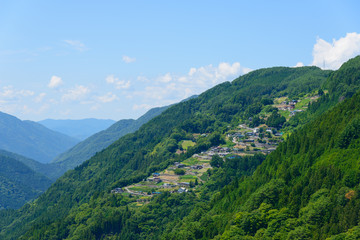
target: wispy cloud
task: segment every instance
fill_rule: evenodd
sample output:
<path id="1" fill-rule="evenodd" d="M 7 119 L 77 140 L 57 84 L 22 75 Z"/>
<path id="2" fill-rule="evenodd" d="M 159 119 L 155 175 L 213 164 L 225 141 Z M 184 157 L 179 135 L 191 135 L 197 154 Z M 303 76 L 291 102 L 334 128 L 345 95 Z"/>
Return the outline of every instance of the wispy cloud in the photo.
<path id="1" fill-rule="evenodd" d="M 112 84 L 114 85 L 116 89 L 128 89 L 130 86 L 130 81 L 121 80 L 113 75 L 108 75 L 105 80 L 106 80 L 107 83 Z"/>
<path id="2" fill-rule="evenodd" d="M 97 99 L 99 101 L 103 103 L 109 103 L 114 101 L 118 99 L 118 97 L 114 94 L 112 92 L 108 92 L 108 93 L 102 96 L 98 96 Z"/>
<path id="3" fill-rule="evenodd" d="M 353 33 L 347 33 L 346 36 L 337 40 L 333 38 L 332 44 L 320 38 L 318 38 L 316 43 L 313 49 L 313 60 L 312 64 L 321 68 L 330 69 L 336 70 L 345 62 L 351 58 L 356 56 L 356 55 L 360 54 L 360 34 L 355 32 Z"/>
<path id="4" fill-rule="evenodd" d="M 52 76 L 48 85 L 48 87 L 54 89 L 54 88 L 58 88 L 59 86 L 63 84 L 63 82 L 61 78 L 57 76 Z"/>
<path id="5" fill-rule="evenodd" d="M 12 86 L 4 86 L 0 92 L 0 98 L 4 99 L 11 100 L 16 98 L 33 96 L 35 94 L 33 91 L 21 89 L 21 90 L 14 89 L 14 87 Z"/>
<path id="6" fill-rule="evenodd" d="M 134 104 L 133 106 L 133 110 L 139 110 L 143 109 L 148 110 L 153 107 L 154 106 L 152 106 L 148 104 L 141 104 L 137 105 L 139 104 Z"/>
<path id="7" fill-rule="evenodd" d="M 80 42 L 82 41 L 74 40 L 64 40 L 65 43 L 69 46 L 78 51 L 84 51 L 88 50 L 84 43 Z"/>
<path id="8" fill-rule="evenodd" d="M 84 97 L 90 93 L 90 89 L 89 88 L 82 85 L 78 85 L 72 88 L 67 90 L 65 94 L 63 94 L 61 99 L 62 99 L 63 102 L 70 101 L 80 100 L 84 99 Z"/>
<path id="9" fill-rule="evenodd" d="M 124 55 L 122 58 L 123 62 L 127 63 L 131 63 L 136 61 L 136 58 L 134 58 Z"/>
<path id="10" fill-rule="evenodd" d="M 243 74 L 250 72 L 251 69 L 243 67 L 237 62 L 231 64 L 223 62 L 216 66 L 210 65 L 197 68 L 190 68 L 187 74 L 183 75 L 177 75 L 169 73 L 160 76 L 153 80 L 145 78 L 148 81 L 141 81 L 144 77 L 138 78 L 138 81 L 145 85 L 144 89 L 135 92 L 128 98 L 137 96 L 136 97 L 141 98 L 144 103 L 138 103 L 132 106 L 134 110 L 144 108 L 151 103 L 151 106 L 160 106 L 176 102 L 193 95 L 198 94 L 216 85 L 225 81 L 230 81 Z"/>
<path id="11" fill-rule="evenodd" d="M 46 93 L 41 93 L 36 96 L 34 101 L 37 103 L 38 103 L 42 102 L 44 98 L 46 95 Z"/>

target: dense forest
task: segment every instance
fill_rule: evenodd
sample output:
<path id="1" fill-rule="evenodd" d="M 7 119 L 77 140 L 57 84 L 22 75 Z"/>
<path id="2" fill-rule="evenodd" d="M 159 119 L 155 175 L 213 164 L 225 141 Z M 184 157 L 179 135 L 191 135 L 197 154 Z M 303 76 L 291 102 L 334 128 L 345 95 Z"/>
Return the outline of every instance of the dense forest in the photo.
<path id="1" fill-rule="evenodd" d="M 360 56 L 344 64 L 338 71 L 332 72 L 313 67 L 292 68 L 278 67 L 258 70 L 212 88 L 196 98 L 174 105 L 133 133 L 126 135 L 73 170 L 67 172 L 34 202 L 25 205 L 19 210 L 5 210 L 0 212 L 1 238 L 6 239 L 246 239 L 357 239 L 360 235 L 358 214 L 360 209 L 359 184 L 360 179 L 359 160 L 360 132 L 360 94 L 355 93 L 360 83 Z M 276 150 L 266 156 L 260 153 L 247 156 L 226 157 L 223 161 L 214 156 L 210 162 L 212 167 L 201 176 L 202 181 L 191 187 L 188 192 L 172 194 L 164 192 L 153 197 L 148 203 L 141 206 L 135 205 L 135 197 L 131 195 L 113 194 L 111 190 L 142 181 L 153 173 L 167 168 L 176 162 L 181 162 L 212 147 L 227 144 L 226 136 L 240 124 L 258 126 L 265 124 L 273 127 L 273 131 L 284 131 L 285 141 L 279 144 Z M 316 101 L 310 102 L 303 111 L 290 118 L 271 106 L 274 101 L 285 96 L 289 99 L 304 99 L 305 95 L 314 93 L 318 97 Z M 184 141 L 195 142 L 185 150 L 179 152 Z"/>
<path id="2" fill-rule="evenodd" d="M 11 208 L 19 208 L 23 205 L 28 201 L 36 197 L 43 192 L 51 185 L 52 181 L 46 177 L 34 171 L 27 166 L 21 162 L 15 159 L 8 156 L 4 155 L 0 153 L 0 209 Z"/>

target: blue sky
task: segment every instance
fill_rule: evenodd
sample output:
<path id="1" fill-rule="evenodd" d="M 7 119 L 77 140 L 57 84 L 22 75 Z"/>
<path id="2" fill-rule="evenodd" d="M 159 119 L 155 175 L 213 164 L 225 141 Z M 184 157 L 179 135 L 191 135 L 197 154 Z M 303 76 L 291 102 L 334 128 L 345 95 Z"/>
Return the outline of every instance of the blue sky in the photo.
<path id="1" fill-rule="evenodd" d="M 20 1 L 0 1 L 0 110 L 23 119 L 38 120 L 49 118 L 57 119 L 110 118 L 115 120 L 139 117 L 150 108 L 175 103 L 194 94 L 198 94 L 224 81 L 229 81 L 252 70 L 266 67 L 314 65 L 336 70 L 345 60 L 360 54 L 360 3 L 355 1 L 134 1 Z"/>

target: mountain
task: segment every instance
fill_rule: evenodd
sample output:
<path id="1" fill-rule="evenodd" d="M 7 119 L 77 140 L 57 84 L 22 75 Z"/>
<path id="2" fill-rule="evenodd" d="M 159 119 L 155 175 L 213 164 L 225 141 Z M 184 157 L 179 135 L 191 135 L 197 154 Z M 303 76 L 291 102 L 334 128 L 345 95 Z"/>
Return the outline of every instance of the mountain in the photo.
<path id="1" fill-rule="evenodd" d="M 54 181 L 66 171 L 63 167 L 57 164 L 51 163 L 46 163 L 48 164 L 38 162 L 38 161 L 25 157 L 21 155 L 3 150 L 0 150 L 0 156 L 4 156 L 18 161 L 24 164 L 28 167 L 35 172 L 45 176 L 50 179 Z"/>
<path id="2" fill-rule="evenodd" d="M 0 112 L 0 149 L 16 153 L 39 161 L 43 163 L 49 162 L 51 159 L 75 145 L 78 141 L 63 134 L 53 131 L 35 122 L 29 121 L 22 121 L 19 119 L 6 113 Z"/>
<path id="3" fill-rule="evenodd" d="M 0 153 L 0 166 L 1 164 L 0 173 L 0 209 L 13 208 L 18 208 L 22 206 L 28 201 L 33 199 L 39 195 L 44 191 L 51 185 L 52 181 L 43 175 L 35 172 L 28 167 L 24 164 L 12 158 L 5 156 Z"/>
<path id="4" fill-rule="evenodd" d="M 206 214 L 225 193 L 221 193 L 221 189 L 228 186 L 229 192 L 236 187 L 237 182 L 246 179 L 244 175 L 250 175 L 252 169 L 262 162 L 262 158 L 257 159 L 249 170 L 245 167 L 252 161 L 247 158 L 226 162 L 235 164 L 222 170 L 208 170 L 202 178 L 204 188 L 199 188 L 197 194 L 161 194 L 142 207 L 137 206 L 136 199 L 131 195 L 116 195 L 109 192 L 112 189 L 140 182 L 154 172 L 161 171 L 175 162 L 192 161 L 191 156 L 223 143 L 227 133 L 236 129 L 240 123 L 255 124 L 254 120 L 261 122 L 266 120 L 267 114 L 282 119 L 269 104 L 276 99 L 287 97 L 291 99 L 316 92 L 323 86 L 330 72 L 314 67 L 291 68 L 277 67 L 251 72 L 231 82 L 221 84 L 207 91 L 194 99 L 174 105 L 142 126 L 138 131 L 124 136 L 73 170 L 69 171 L 60 178 L 35 202 L 24 206 L 21 212 L 0 212 L 1 235 L 4 238 L 16 238 L 23 235 L 22 239 L 63 239 L 67 238 L 80 239 L 158 239 L 187 222 L 196 224 L 186 225 L 187 229 L 174 235 L 184 239 L 184 234 L 188 233 L 190 238 L 208 238 L 199 227 L 204 226 L 211 231 L 212 236 L 222 235 L 233 214 L 228 212 L 225 217 L 214 212 L 210 217 Z M 184 153 L 178 153 L 184 140 L 195 144 Z M 222 206 L 227 207 L 238 204 L 230 197 Z M 237 172 L 237 161 L 245 161 Z M 209 217 L 201 220 L 203 215 Z M 242 196 L 242 192 L 235 193 Z"/>
<path id="5" fill-rule="evenodd" d="M 110 126 L 116 122 L 116 121 L 108 119 L 100 119 L 88 118 L 90 119 L 72 120 L 60 120 L 48 119 L 37 122 L 50 129 L 64 134 L 79 140 L 82 141 L 94 134 L 108 128 Z"/>
<path id="6" fill-rule="evenodd" d="M 146 113 L 142 116 L 136 120 L 130 119 L 121 120 L 117 122 L 111 126 L 107 129 L 99 132 L 95 134 L 83 141 L 79 143 L 72 148 L 56 157 L 52 162 L 53 163 L 63 167 L 64 172 L 67 170 L 72 169 L 89 159 L 97 153 L 101 151 L 117 140 L 121 137 L 129 133 L 135 132 L 137 130 L 145 123 L 157 116 L 167 109 L 170 106 L 165 106 L 151 109 Z"/>

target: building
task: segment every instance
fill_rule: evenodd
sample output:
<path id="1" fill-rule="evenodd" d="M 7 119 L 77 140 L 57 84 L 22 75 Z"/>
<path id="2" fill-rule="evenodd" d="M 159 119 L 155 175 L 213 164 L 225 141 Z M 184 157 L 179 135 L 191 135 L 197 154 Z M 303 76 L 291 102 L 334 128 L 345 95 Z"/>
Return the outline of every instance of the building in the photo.
<path id="1" fill-rule="evenodd" d="M 112 190 L 111 189 L 111 193 L 122 193 L 125 191 L 121 188 L 116 188 Z"/>
<path id="2" fill-rule="evenodd" d="M 204 167 L 201 165 L 194 165 L 190 167 L 193 169 L 201 169 Z"/>
<path id="3" fill-rule="evenodd" d="M 189 192 L 188 191 L 186 188 L 182 187 L 181 186 L 178 190 L 178 194 L 179 193 Z"/>

